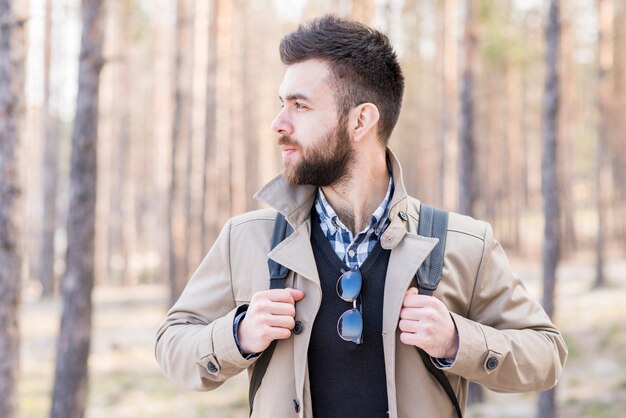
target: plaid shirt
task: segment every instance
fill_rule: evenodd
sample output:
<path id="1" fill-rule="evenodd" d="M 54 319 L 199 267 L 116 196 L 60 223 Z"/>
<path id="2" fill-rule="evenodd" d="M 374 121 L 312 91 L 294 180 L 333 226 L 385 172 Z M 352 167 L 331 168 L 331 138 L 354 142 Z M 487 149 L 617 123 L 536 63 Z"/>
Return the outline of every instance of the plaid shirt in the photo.
<path id="1" fill-rule="evenodd" d="M 381 235 L 388 223 L 389 207 L 389 203 L 394 190 L 393 179 L 390 175 L 388 189 L 385 197 L 373 214 L 369 225 L 354 237 L 351 231 L 341 222 L 336 213 L 327 201 L 321 189 L 319 187 L 315 203 L 315 209 L 319 217 L 321 229 L 339 257 L 347 265 L 354 270 L 359 268 L 373 249 L 379 240 Z"/>

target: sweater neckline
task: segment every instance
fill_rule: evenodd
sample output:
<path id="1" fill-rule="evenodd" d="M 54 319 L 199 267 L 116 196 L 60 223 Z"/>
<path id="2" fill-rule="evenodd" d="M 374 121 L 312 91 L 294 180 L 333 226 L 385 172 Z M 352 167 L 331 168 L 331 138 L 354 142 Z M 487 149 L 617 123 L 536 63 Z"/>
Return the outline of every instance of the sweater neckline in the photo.
<path id="1" fill-rule="evenodd" d="M 311 235 L 315 243 L 322 251 L 327 260 L 337 269 L 343 271 L 347 271 L 351 269 L 337 254 L 324 234 L 321 228 L 319 219 L 317 215 L 313 210 L 311 214 L 312 233 Z M 367 274 L 375 265 L 375 263 L 379 256 L 384 250 L 381 245 L 380 239 L 378 239 L 374 247 L 359 268 L 359 271 L 363 274 Z"/>

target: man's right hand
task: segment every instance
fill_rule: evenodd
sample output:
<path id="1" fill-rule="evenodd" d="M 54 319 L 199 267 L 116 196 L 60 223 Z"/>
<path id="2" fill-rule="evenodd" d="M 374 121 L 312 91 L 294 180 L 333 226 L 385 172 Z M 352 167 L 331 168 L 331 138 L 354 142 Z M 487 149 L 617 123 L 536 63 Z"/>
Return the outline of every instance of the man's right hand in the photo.
<path id="1" fill-rule="evenodd" d="M 264 351 L 273 340 L 289 338 L 295 325 L 295 303 L 304 297 L 304 292 L 300 290 L 287 288 L 288 289 L 275 289 L 257 292 L 252 297 L 245 316 L 239 324 L 238 331 L 239 344 L 244 353 L 258 353 Z"/>

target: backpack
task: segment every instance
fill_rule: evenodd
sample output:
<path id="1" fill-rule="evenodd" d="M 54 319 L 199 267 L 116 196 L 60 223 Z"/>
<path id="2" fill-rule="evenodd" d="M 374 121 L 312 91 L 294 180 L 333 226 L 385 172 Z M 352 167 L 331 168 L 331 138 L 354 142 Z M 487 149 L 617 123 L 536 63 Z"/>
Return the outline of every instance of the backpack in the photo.
<path id="1" fill-rule="evenodd" d="M 440 240 L 419 268 L 417 274 L 417 281 L 420 294 L 432 296 L 440 281 L 443 268 L 448 220 L 448 212 L 434 208 L 422 203 L 420 209 L 420 213 L 418 229 L 418 235 L 437 238 Z M 252 413 L 253 401 L 274 352 L 277 343 L 275 339 L 256 361 L 249 388 L 249 402 L 250 416 Z M 433 364 L 429 355 L 421 349 L 416 347 L 426 368 L 444 389 L 455 409 L 458 417 L 462 418 L 461 408 L 449 381 L 443 372 Z M 284 289 L 289 269 L 268 258 L 268 264 L 270 275 L 270 289 Z M 276 218 L 271 245 L 272 249 L 293 232 L 293 230 L 282 214 L 278 213 Z M 297 413 L 299 410 L 299 404 L 294 399 L 294 406 Z"/>

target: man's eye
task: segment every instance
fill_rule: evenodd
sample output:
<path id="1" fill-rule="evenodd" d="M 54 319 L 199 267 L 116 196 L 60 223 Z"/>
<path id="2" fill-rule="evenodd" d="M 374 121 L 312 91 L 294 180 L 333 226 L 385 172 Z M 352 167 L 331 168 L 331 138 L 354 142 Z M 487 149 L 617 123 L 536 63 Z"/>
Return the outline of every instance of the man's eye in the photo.
<path id="1" fill-rule="evenodd" d="M 305 106 L 298 102 L 295 102 L 294 107 L 297 109 L 301 109 L 305 108 Z"/>

